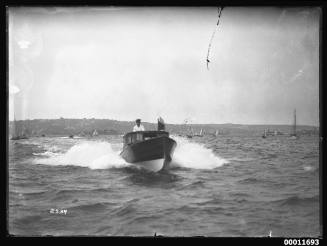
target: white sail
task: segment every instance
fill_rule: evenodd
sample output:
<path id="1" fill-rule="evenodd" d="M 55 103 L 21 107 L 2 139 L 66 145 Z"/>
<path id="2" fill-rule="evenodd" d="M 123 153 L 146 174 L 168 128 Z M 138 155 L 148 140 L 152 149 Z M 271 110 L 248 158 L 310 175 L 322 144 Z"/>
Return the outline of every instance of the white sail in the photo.
<path id="1" fill-rule="evenodd" d="M 294 120 L 293 131 L 293 135 L 296 136 L 296 108 L 294 111 Z"/>
<path id="2" fill-rule="evenodd" d="M 298 137 L 296 133 L 296 108 L 294 111 L 294 119 L 292 133 L 290 135 L 291 139 L 297 139 Z"/>
<path id="3" fill-rule="evenodd" d="M 295 108 L 294 113 L 293 127 L 292 131 L 291 136 L 295 136 L 296 138 L 296 110 Z"/>

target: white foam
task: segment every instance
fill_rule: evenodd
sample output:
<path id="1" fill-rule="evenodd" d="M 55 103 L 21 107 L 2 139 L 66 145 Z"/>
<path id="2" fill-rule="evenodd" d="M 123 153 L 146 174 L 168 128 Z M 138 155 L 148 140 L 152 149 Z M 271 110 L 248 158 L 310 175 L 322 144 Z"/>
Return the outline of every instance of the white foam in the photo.
<path id="1" fill-rule="evenodd" d="M 59 153 L 55 153 L 50 151 L 44 151 L 46 152 L 38 153 L 33 153 L 33 155 L 38 156 L 57 156 L 58 154 Z"/>
<path id="2" fill-rule="evenodd" d="M 57 138 L 66 139 L 80 139 L 85 137 L 75 136 L 71 137 L 73 138 L 65 136 L 63 137 L 59 137 Z"/>
<path id="3" fill-rule="evenodd" d="M 85 142 L 72 146 L 66 153 L 57 155 L 46 159 L 35 159 L 35 163 L 39 164 L 54 165 L 72 165 L 77 166 L 88 167 L 91 169 L 105 169 L 113 167 L 124 167 L 129 165 L 119 156 L 119 152 L 115 152 L 112 148 L 110 143 L 106 142 L 102 142 L 88 141 L 90 142 Z"/>
<path id="4" fill-rule="evenodd" d="M 44 149 L 45 147 L 48 151 L 52 152 L 56 152 L 60 151 L 60 148 L 56 147 L 58 146 L 50 145 L 44 145 Z"/>
<path id="5" fill-rule="evenodd" d="M 120 157 L 119 152 L 112 149 L 113 145 L 104 141 L 86 141 L 72 146 L 66 153 L 54 153 L 48 150 L 45 153 L 33 154 L 43 156 L 43 158 L 38 158 L 33 161 L 37 164 L 56 165 L 70 165 L 88 167 L 91 169 L 101 169 L 125 167 L 131 165 L 127 163 Z M 191 142 L 184 138 L 173 136 L 177 143 L 171 166 L 177 166 L 198 169 L 211 169 L 219 167 L 228 162 L 228 161 L 214 154 L 211 149 L 206 148 L 202 144 Z M 52 148 L 53 151 L 59 149 Z"/>
<path id="6" fill-rule="evenodd" d="M 177 144 L 173 158 L 172 165 L 190 168 L 199 169 L 211 169 L 216 168 L 228 163 L 228 161 L 214 154 L 211 149 L 206 148 L 205 146 L 199 143 L 191 142 L 184 138 L 173 136 L 173 137 Z"/>
<path id="7" fill-rule="evenodd" d="M 314 168 L 315 167 L 309 166 L 305 166 L 302 168 L 306 171 L 312 171 Z"/>

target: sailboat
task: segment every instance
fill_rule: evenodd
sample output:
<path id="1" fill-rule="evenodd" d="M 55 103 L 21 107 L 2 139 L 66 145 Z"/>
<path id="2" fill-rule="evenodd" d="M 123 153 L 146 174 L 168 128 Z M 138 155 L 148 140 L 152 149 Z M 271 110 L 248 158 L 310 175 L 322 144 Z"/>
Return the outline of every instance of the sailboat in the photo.
<path id="1" fill-rule="evenodd" d="M 266 138 L 267 136 L 267 130 L 265 129 L 263 134 L 262 137 L 262 138 Z"/>
<path id="2" fill-rule="evenodd" d="M 195 134 L 194 136 L 203 137 L 203 130 L 202 127 L 199 134 Z"/>
<path id="3" fill-rule="evenodd" d="M 192 138 L 194 135 L 193 129 L 190 127 L 189 129 L 189 133 L 186 134 L 187 138 Z"/>
<path id="4" fill-rule="evenodd" d="M 98 136 L 98 132 L 96 130 L 96 128 L 92 134 L 93 138 L 95 136 Z"/>
<path id="5" fill-rule="evenodd" d="M 193 130 L 191 126 L 190 125 L 188 130 L 186 130 L 186 136 L 187 138 L 191 138 L 195 135 L 194 134 Z M 187 123 L 190 121 L 188 119 L 184 120 L 185 129 L 186 127 L 187 129 Z"/>
<path id="6" fill-rule="evenodd" d="M 15 119 L 15 118 L 14 116 L 13 129 L 13 134 L 10 139 L 13 140 L 28 139 L 28 138 L 25 133 L 25 132 L 24 128 L 22 131 L 19 131 L 18 127 L 17 129 L 17 123 Z"/>
<path id="7" fill-rule="evenodd" d="M 294 118 L 293 131 L 290 135 L 291 139 L 297 139 L 298 137 L 296 133 L 296 108 L 294 111 Z"/>

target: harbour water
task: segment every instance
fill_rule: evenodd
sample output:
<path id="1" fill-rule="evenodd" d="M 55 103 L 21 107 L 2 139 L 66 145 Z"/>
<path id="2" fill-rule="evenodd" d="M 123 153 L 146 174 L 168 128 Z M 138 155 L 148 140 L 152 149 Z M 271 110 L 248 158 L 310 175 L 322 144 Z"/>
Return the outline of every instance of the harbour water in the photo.
<path id="1" fill-rule="evenodd" d="M 119 236 L 152 236 L 156 233 L 165 236 L 264 237 L 271 233 L 272 237 L 320 237 L 319 172 L 319 136 L 302 136 L 298 139 L 290 139 L 285 136 L 277 136 L 264 139 L 257 136 L 227 136 L 207 136 L 189 139 L 172 136 L 177 142 L 171 169 L 163 173 L 149 173 L 125 162 L 118 156 L 122 146 L 122 136 L 100 136 L 92 138 L 44 137 L 9 141 L 9 193 L 8 197 L 9 213 L 9 233 L 13 235 L 43 235 L 66 236 L 82 235 Z"/>

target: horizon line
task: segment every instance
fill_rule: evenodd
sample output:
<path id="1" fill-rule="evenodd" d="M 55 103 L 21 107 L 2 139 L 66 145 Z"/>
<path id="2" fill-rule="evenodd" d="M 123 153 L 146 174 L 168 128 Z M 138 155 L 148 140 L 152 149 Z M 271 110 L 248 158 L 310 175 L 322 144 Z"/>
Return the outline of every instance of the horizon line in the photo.
<path id="1" fill-rule="evenodd" d="M 189 123 L 186 125 L 248 125 L 255 126 L 266 125 L 287 126 L 291 126 L 294 124 L 286 123 L 238 123 L 234 123 L 229 122 L 225 123 Z M 24 119 L 20 119 L 15 121 L 23 121 L 42 120 L 58 120 L 62 119 L 75 120 L 84 120 L 82 119 L 91 120 L 108 120 L 126 122 L 135 122 L 135 120 L 130 121 L 126 120 L 121 120 L 106 118 L 94 118 L 96 117 L 89 118 L 83 117 L 85 118 L 70 118 L 61 117 L 57 118 L 44 118 Z M 296 125 L 299 126 L 305 126 L 316 127 L 320 127 L 319 125 L 299 124 Z M 185 125 L 185 123 L 169 123 L 165 122 L 166 124 L 175 125 Z M 142 121 L 142 123 L 146 123 L 155 124 L 158 122 L 154 122 Z M 12 122 L 16 119 L 12 120 L 7 121 Z"/>

